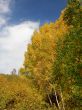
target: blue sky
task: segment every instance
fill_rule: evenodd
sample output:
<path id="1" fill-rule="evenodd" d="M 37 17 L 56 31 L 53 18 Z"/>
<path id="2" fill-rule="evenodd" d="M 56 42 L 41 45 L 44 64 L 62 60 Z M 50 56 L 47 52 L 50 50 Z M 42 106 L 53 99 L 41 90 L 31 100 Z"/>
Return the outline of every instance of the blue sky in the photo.
<path id="1" fill-rule="evenodd" d="M 61 10 L 65 8 L 67 0 L 0 0 L 0 73 L 10 73 L 14 67 L 15 68 L 18 70 L 22 65 L 24 60 L 24 52 L 25 52 L 28 45 L 31 41 L 31 38 L 33 34 L 33 32 L 39 28 L 39 26 L 43 25 L 46 21 L 48 23 L 52 21 L 52 22 L 56 20 L 59 16 L 61 12 Z"/>
<path id="2" fill-rule="evenodd" d="M 41 24 L 45 22 L 55 21 L 59 16 L 62 9 L 66 6 L 66 1 L 68 0 L 15 0 L 14 5 L 12 9 L 13 10 L 12 12 L 11 19 L 11 23 L 14 22 L 14 23 L 25 20 L 40 21 L 41 23 Z"/>

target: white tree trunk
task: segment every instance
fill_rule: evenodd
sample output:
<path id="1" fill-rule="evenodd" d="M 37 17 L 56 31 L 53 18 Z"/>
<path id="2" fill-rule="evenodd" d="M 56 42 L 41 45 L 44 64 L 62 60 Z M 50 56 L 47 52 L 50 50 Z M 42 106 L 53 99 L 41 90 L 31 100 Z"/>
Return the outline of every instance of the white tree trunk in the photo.
<path id="1" fill-rule="evenodd" d="M 48 98 L 51 106 L 52 106 L 52 102 L 48 93 Z"/>
<path id="2" fill-rule="evenodd" d="M 56 91 L 55 92 L 56 100 L 58 107 L 59 110 L 61 110 L 60 107 L 57 96 Z"/>

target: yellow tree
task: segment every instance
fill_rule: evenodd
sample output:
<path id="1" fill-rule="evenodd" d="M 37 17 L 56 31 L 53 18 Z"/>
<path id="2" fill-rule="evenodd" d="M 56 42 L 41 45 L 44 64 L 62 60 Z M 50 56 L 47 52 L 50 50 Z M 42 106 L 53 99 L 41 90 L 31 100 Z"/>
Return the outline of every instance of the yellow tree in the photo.
<path id="1" fill-rule="evenodd" d="M 39 90 L 44 91 L 49 91 L 50 93 L 50 87 L 51 89 L 50 82 L 51 76 L 53 68 L 54 60 L 56 58 L 56 54 L 55 50 L 56 46 L 56 42 L 57 42 L 59 38 L 62 38 L 69 28 L 68 28 L 63 19 L 63 13 L 62 11 L 60 18 L 54 23 L 47 24 L 47 23 L 45 24 L 41 27 L 40 28 L 38 32 L 35 32 L 33 36 L 32 37 L 31 43 L 29 44 L 26 52 L 25 53 L 24 68 L 22 70 L 23 72 L 32 78 L 33 78 L 34 82 L 37 86 Z"/>

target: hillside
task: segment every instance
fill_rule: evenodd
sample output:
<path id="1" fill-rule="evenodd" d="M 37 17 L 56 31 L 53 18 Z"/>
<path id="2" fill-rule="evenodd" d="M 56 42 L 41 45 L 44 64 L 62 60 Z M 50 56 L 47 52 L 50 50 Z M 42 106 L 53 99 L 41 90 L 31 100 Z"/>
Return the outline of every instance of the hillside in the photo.
<path id="1" fill-rule="evenodd" d="M 40 103 L 42 98 L 40 94 L 38 93 L 37 95 L 37 90 L 35 90 L 35 88 L 31 85 L 31 81 L 30 83 L 28 79 L 28 82 L 27 79 L 23 77 L 21 79 L 19 76 L 13 75 L 0 75 L 0 110 L 28 110 L 26 109 L 30 110 L 29 109 L 31 110 L 36 109 L 36 110 L 40 109 Z"/>

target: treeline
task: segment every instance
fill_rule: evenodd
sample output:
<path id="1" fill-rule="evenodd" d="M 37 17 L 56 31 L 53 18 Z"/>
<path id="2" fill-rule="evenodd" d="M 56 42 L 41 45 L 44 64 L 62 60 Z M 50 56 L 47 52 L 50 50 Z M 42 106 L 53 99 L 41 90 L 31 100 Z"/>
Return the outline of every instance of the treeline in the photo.
<path id="1" fill-rule="evenodd" d="M 0 110 L 48 110 L 82 110 L 82 7 L 79 1 L 77 0 L 68 0 L 68 2 L 67 6 L 61 13 L 60 17 L 55 23 L 45 24 L 36 31 L 32 37 L 31 43 L 28 45 L 27 50 L 25 53 L 25 58 L 23 66 L 20 70 L 19 72 L 19 76 L 11 75 L 13 76 L 0 76 L 2 80 L 0 89 L 1 94 L 0 105 L 1 109 Z M 2 94 L 5 92 L 1 92 L 2 90 L 4 91 L 6 85 L 7 85 L 7 89 L 5 95 Z M 4 86 L 2 88 L 3 82 Z M 9 100 L 9 102 L 5 102 Z M 10 80 L 13 79 L 15 80 Z M 13 97 L 13 102 L 12 100 Z"/>

